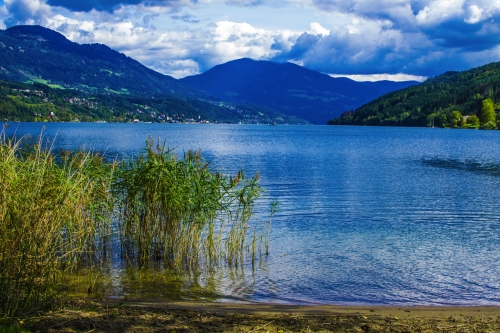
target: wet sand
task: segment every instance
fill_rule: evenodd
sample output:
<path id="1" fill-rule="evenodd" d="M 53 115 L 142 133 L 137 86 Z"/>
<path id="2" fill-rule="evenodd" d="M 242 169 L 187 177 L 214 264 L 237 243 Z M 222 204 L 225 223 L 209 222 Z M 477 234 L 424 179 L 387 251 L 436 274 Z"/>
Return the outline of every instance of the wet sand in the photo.
<path id="1" fill-rule="evenodd" d="M 255 303 L 177 302 L 150 300 L 76 300 L 67 304 L 65 308 L 26 321 L 22 325 L 34 332 L 173 332 L 304 332 L 500 332 L 500 307 L 491 306 L 465 307 L 438 307 L 352 306 L 297 306 Z"/>

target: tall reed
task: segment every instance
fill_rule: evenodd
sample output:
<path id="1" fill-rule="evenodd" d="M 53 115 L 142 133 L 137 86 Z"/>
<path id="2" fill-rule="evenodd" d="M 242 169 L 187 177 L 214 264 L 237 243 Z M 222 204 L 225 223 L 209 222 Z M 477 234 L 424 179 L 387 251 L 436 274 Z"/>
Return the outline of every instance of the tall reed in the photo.
<path id="1" fill-rule="evenodd" d="M 44 144 L 41 137 L 35 144 L 25 146 L 25 139 L 14 141 L 3 137 L 0 146 L 0 317 L 5 316 L 10 317 L 26 313 L 44 306 L 55 297 L 63 274 L 74 267 L 81 259 L 89 259 L 88 255 L 95 250 L 96 239 L 106 232 L 112 206 L 110 194 L 113 164 L 105 163 L 99 155 L 88 152 L 67 153 L 62 155 L 58 164 L 57 158 L 51 151 L 51 147 Z"/>
<path id="2" fill-rule="evenodd" d="M 189 151 L 179 160 L 173 151 L 149 138 L 144 154 L 137 159 L 124 162 L 117 175 L 114 192 L 118 202 L 121 238 L 128 258 L 139 258 L 141 265 L 152 259 L 163 259 L 165 263 L 180 268 L 192 268 L 197 265 L 212 265 L 223 260 L 231 264 L 243 253 L 245 237 L 255 201 L 262 194 L 262 189 L 258 184 L 259 175 L 247 179 L 241 171 L 234 177 L 228 177 L 209 169 L 209 163 L 203 159 L 200 152 Z"/>
<path id="3" fill-rule="evenodd" d="M 238 265 L 249 250 L 255 259 L 257 229 L 253 229 L 253 240 L 247 243 L 246 238 L 255 203 L 263 191 L 258 183 L 259 174 L 247 179 L 241 170 L 232 178 L 210 170 L 209 163 L 203 159 L 200 152 L 188 151 L 181 160 L 169 149 L 150 138 L 143 153 L 136 159 L 117 162 L 107 162 L 98 154 L 90 151 L 54 152 L 50 142 L 44 141 L 42 136 L 32 144 L 27 139 L 11 140 L 3 134 L 0 138 L 0 318 L 24 315 L 50 304 L 58 294 L 66 273 L 85 265 L 86 269 L 99 268 L 111 248 L 108 244 L 113 227 L 119 231 L 120 244 L 126 257 L 138 266 L 146 265 L 152 260 L 159 260 L 167 266 L 186 271 L 212 268 L 219 264 Z M 260 238 L 269 236 L 270 224 L 264 225 Z"/>

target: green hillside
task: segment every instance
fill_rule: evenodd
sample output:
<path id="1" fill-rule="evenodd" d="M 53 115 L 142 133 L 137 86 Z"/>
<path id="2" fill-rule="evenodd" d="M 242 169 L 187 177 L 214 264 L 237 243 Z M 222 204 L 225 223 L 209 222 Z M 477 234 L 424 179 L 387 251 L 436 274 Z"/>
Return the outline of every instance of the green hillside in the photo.
<path id="1" fill-rule="evenodd" d="M 0 30 L 0 80 L 24 82 L 34 82 L 51 84 L 55 86 L 77 89 L 91 93 L 116 93 L 141 95 L 156 94 L 168 94 L 175 93 L 185 96 L 196 97 L 203 97 L 207 95 L 183 84 L 171 77 L 154 71 L 144 66 L 135 60 L 102 44 L 85 44 L 81 45 L 70 41 L 59 33 L 40 26 L 14 26 L 5 30 Z"/>
<path id="2" fill-rule="evenodd" d="M 500 119 L 496 119 L 495 110 L 500 107 L 495 103 L 500 103 L 500 61 L 462 72 L 448 72 L 428 80 L 421 84 L 386 94 L 360 107 L 354 112 L 346 112 L 338 118 L 328 121 L 329 124 L 397 126 L 426 126 L 449 127 L 496 128 Z"/>
<path id="3" fill-rule="evenodd" d="M 306 123 L 302 120 L 281 114 L 269 108 L 243 105 L 233 105 L 221 102 L 206 101 L 195 98 L 181 97 L 177 95 L 158 95 L 150 97 L 134 95 L 127 95 L 89 94 L 79 91 L 67 89 L 55 89 L 40 83 L 29 84 L 13 82 L 0 81 L 0 121 L 29 121 L 50 122 L 54 121 L 63 122 L 79 121 L 86 122 L 102 121 L 113 122 L 131 122 L 135 121 L 150 122 L 189 122 L 232 123 L 288 123 L 293 124 Z"/>

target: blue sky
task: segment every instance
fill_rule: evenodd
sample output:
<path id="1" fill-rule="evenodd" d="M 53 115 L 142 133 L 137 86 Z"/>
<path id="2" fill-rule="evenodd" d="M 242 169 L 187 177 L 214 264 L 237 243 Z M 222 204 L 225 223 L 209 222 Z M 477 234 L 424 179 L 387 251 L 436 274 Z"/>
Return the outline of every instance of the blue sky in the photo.
<path id="1" fill-rule="evenodd" d="M 260 60 L 289 61 L 334 76 L 348 76 L 363 80 L 420 78 L 431 77 L 449 70 L 464 70 L 500 60 L 500 0 L 229 0 L 94 0 L 86 1 L 64 0 L 0 0 L 0 28 L 4 29 L 16 24 L 38 24 L 60 32 L 73 41 L 80 43 L 103 43 L 139 61 L 150 68 L 177 78 L 200 73 L 218 64 L 244 57 Z"/>

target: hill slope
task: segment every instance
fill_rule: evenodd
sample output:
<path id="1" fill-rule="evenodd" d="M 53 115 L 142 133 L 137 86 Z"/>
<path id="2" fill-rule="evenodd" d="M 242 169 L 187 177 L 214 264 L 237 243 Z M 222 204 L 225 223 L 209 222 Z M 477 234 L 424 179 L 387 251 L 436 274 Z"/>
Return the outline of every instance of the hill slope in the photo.
<path id="1" fill-rule="evenodd" d="M 420 85 L 411 87 L 384 95 L 360 107 L 353 113 L 347 113 L 337 119 L 330 121 L 331 124 L 378 125 L 399 126 L 431 126 L 434 120 L 435 126 L 454 126 L 452 120 L 458 113 L 453 114 L 454 111 L 459 111 L 461 115 L 468 116 L 475 115 L 479 116 L 484 100 L 489 98 L 495 102 L 500 102 L 500 62 L 495 62 L 484 66 L 461 72 L 448 72 L 426 81 Z"/>
<path id="2" fill-rule="evenodd" d="M 203 94 L 189 86 L 184 85 L 173 78 L 151 70 L 134 60 L 102 44 L 87 44 L 81 45 L 70 41 L 60 34 L 49 29 L 38 26 L 15 26 L 0 32 L 0 80 L 24 82 L 31 81 L 44 83 L 48 81 L 52 84 L 68 88 L 77 88 L 88 92 L 99 93 L 115 92 L 119 93 L 144 94 L 166 94 L 175 93 L 185 96 L 199 96 Z"/>
<path id="3" fill-rule="evenodd" d="M 256 61 L 249 59 L 239 59 L 215 67 L 202 74 L 184 78 L 180 80 L 221 99 L 229 100 L 238 103 L 250 103 L 260 105 L 264 105 L 287 114 L 297 116 L 317 124 L 324 124 L 329 120 L 345 111 L 353 109 L 362 105 L 392 89 L 418 83 L 418 82 L 407 83 L 379 84 L 353 81 L 347 78 L 333 78 L 327 75 L 290 63 L 277 63 L 266 61 Z"/>
<path id="4" fill-rule="evenodd" d="M 283 115 L 263 107 L 256 107 L 241 105 L 229 105 L 218 102 L 204 101 L 197 98 L 181 98 L 177 95 L 158 95 L 154 98 L 135 95 L 96 94 L 94 95 L 70 89 L 53 89 L 46 85 L 37 83 L 29 84 L 14 82 L 0 81 L 0 121 L 27 121 L 50 122 L 54 121 L 71 122 L 77 121 L 88 122 L 100 121 L 117 122 L 130 122 L 134 121 L 153 122 L 194 122 L 245 123 L 304 123 L 304 121 Z"/>

